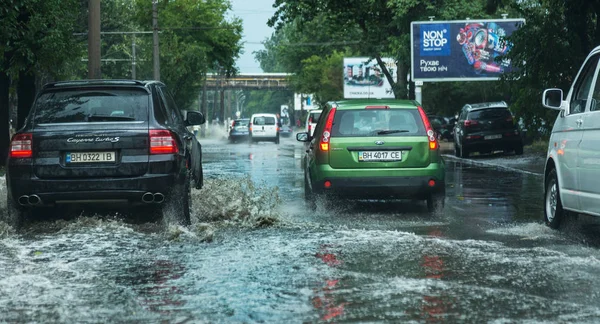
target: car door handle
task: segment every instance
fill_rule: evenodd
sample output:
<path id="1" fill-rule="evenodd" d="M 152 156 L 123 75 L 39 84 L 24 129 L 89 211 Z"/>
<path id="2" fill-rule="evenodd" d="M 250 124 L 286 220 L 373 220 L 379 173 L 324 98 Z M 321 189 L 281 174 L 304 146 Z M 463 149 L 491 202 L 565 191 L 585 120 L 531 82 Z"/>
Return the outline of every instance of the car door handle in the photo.
<path id="1" fill-rule="evenodd" d="M 186 135 L 188 134 L 184 135 L 184 139 L 189 140 L 190 140 L 194 137 L 191 135 Z"/>
<path id="2" fill-rule="evenodd" d="M 578 119 L 577 118 L 576 123 L 579 127 L 581 127 L 583 123 L 583 119 Z"/>

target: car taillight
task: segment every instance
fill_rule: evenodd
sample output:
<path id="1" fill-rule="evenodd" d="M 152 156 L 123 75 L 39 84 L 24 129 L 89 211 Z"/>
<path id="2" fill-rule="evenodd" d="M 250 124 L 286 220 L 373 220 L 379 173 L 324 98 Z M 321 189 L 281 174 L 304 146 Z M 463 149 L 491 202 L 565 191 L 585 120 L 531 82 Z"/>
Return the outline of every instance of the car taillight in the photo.
<path id="1" fill-rule="evenodd" d="M 9 152 L 11 158 L 28 158 L 32 157 L 32 133 L 23 133 L 21 134 L 16 134 L 11 141 L 10 146 L 10 154 Z"/>
<path id="2" fill-rule="evenodd" d="M 323 132 L 320 139 L 320 149 L 325 152 L 330 150 L 329 149 L 330 139 L 331 135 L 331 131 L 333 123 L 334 116 L 336 111 L 336 108 L 332 108 L 329 112 L 326 121 Z"/>
<path id="3" fill-rule="evenodd" d="M 175 139 L 172 134 L 169 130 L 149 130 L 150 146 L 150 154 L 172 154 L 178 152 L 178 148 Z"/>
<path id="4" fill-rule="evenodd" d="M 252 132 L 252 128 L 253 124 L 251 123 L 249 123 L 248 129 L 249 127 L 249 132 Z"/>
<path id="5" fill-rule="evenodd" d="M 439 146 L 437 140 L 435 136 L 435 133 L 428 118 L 426 114 L 421 106 L 418 106 L 418 110 L 420 114 L 425 127 L 426 131 L 429 141 L 429 146 L 430 150 L 435 150 L 439 148 Z"/>
<path id="6" fill-rule="evenodd" d="M 479 124 L 478 123 L 478 121 L 474 120 L 465 120 L 464 122 L 464 126 L 467 127 L 471 126 Z"/>

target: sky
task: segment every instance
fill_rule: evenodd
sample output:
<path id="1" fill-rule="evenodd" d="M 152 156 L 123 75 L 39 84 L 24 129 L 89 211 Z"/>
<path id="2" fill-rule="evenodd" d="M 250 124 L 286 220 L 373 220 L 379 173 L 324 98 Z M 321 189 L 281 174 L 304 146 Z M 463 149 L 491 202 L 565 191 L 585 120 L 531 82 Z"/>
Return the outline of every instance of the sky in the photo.
<path id="1" fill-rule="evenodd" d="M 272 35 L 273 29 L 267 25 L 268 18 L 271 18 L 275 10 L 272 6 L 274 0 L 230 0 L 232 7 L 232 11 L 230 15 L 238 17 L 243 20 L 243 52 L 238 59 L 236 63 L 238 68 L 241 73 L 258 73 L 263 72 L 258 62 L 255 61 L 253 52 L 264 49 L 264 46 L 260 43 Z"/>

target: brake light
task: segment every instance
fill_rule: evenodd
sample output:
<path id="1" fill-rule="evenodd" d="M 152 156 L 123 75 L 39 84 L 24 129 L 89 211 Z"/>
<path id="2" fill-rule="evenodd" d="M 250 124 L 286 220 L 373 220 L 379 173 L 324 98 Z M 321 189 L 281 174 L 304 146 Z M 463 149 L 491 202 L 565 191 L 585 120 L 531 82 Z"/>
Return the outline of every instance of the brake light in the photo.
<path id="1" fill-rule="evenodd" d="M 178 148 L 175 139 L 172 134 L 169 130 L 149 130 L 150 146 L 150 154 L 172 154 L 178 152 Z"/>
<path id="2" fill-rule="evenodd" d="M 251 123 L 249 123 L 248 129 L 249 127 L 249 132 L 253 132 L 252 131 L 253 124 Z"/>
<path id="3" fill-rule="evenodd" d="M 479 124 L 478 123 L 478 121 L 474 120 L 465 120 L 464 122 L 464 126 L 467 127 L 471 126 Z"/>
<path id="4" fill-rule="evenodd" d="M 379 105 L 381 106 L 373 105 L 371 106 L 366 106 L 365 109 L 388 109 L 390 108 L 389 106 Z"/>
<path id="5" fill-rule="evenodd" d="M 308 128 L 308 132 L 310 135 L 312 127 L 309 123 Z"/>
<path id="6" fill-rule="evenodd" d="M 326 121 L 325 125 L 320 141 L 320 149 L 325 152 L 330 150 L 329 149 L 330 139 L 331 135 L 331 131 L 333 123 L 334 116 L 336 111 L 336 108 L 332 108 L 329 112 Z"/>
<path id="7" fill-rule="evenodd" d="M 16 134 L 11 141 L 10 146 L 10 154 L 9 152 L 11 158 L 28 158 L 32 157 L 32 133 L 23 133 L 21 134 Z"/>
<path id="8" fill-rule="evenodd" d="M 429 146 L 430 150 L 435 150 L 439 148 L 439 146 L 436 138 L 435 137 L 435 133 L 428 118 L 426 114 L 421 106 L 418 106 L 418 110 L 421 116 L 421 118 L 424 124 L 429 141 Z"/>

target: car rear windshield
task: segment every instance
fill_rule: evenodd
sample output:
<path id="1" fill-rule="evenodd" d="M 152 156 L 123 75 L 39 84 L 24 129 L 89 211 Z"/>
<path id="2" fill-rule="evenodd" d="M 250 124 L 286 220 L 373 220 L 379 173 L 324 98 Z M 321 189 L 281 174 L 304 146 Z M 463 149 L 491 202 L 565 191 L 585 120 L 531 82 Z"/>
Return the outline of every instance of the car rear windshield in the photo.
<path id="1" fill-rule="evenodd" d="M 131 89 L 95 89 L 93 90 L 76 90 L 56 91 L 43 93 L 37 100 L 34 107 L 34 111 L 33 120 L 35 124 L 66 123 L 97 122 L 111 122 L 144 121 L 148 121 L 149 94 L 143 90 Z"/>
<path id="2" fill-rule="evenodd" d="M 471 111 L 468 115 L 468 119 L 473 120 L 487 120 L 504 119 L 512 116 L 508 109 L 498 108 L 492 108 L 490 109 L 486 109 Z"/>
<path id="3" fill-rule="evenodd" d="M 338 110 L 335 114 L 332 130 L 332 136 L 345 137 L 386 136 L 422 136 L 427 135 L 419 113 L 417 109 L 359 109 L 357 110 Z"/>
<path id="4" fill-rule="evenodd" d="M 255 117 L 253 121 L 253 124 L 256 125 L 275 125 L 276 123 L 276 119 L 275 117 L 267 116 L 263 116 L 259 117 Z"/>
<path id="5" fill-rule="evenodd" d="M 234 126 L 248 126 L 249 122 L 249 120 L 235 120 L 234 122 Z"/>

